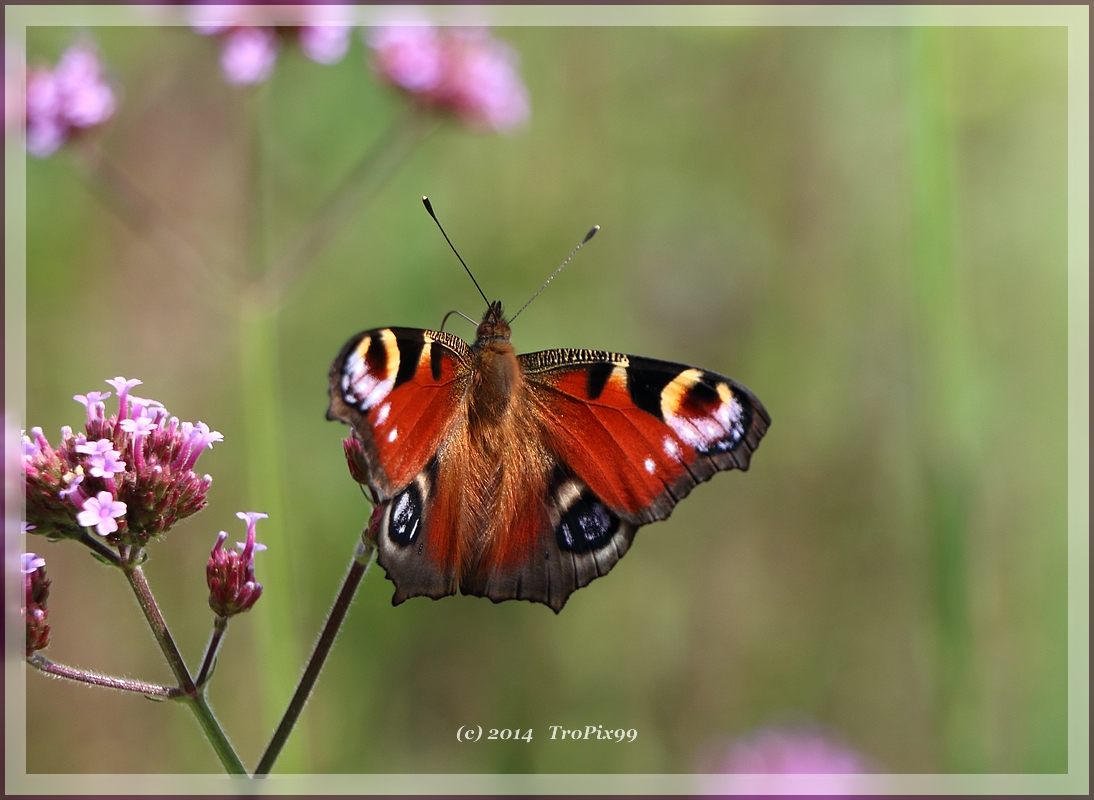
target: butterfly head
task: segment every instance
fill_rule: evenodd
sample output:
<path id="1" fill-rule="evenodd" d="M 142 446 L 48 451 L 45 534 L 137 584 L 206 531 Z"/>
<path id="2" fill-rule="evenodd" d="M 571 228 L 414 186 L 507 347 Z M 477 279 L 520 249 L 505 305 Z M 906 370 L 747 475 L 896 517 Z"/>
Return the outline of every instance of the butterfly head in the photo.
<path id="1" fill-rule="evenodd" d="M 475 347 L 480 349 L 489 343 L 500 341 L 509 341 L 511 334 L 509 323 L 503 317 L 501 301 L 493 301 L 489 305 L 476 331 L 476 340 Z"/>

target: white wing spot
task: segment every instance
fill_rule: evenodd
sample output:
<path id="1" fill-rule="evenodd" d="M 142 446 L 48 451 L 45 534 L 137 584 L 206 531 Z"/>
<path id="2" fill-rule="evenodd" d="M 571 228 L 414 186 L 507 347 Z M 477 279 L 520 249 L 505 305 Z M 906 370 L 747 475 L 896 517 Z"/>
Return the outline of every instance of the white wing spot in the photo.
<path id="1" fill-rule="evenodd" d="M 665 436 L 663 439 L 663 450 L 669 457 L 674 459 L 679 460 L 681 454 L 679 446 L 671 437 Z"/>
<path id="2" fill-rule="evenodd" d="M 390 412 L 390 403 L 384 403 L 377 411 L 376 425 L 382 424 L 387 418 Z"/>
<path id="3" fill-rule="evenodd" d="M 398 435 L 398 428 L 393 428 L 387 438 L 388 442 L 394 442 Z"/>
<path id="4" fill-rule="evenodd" d="M 646 471 L 652 475 L 655 471 L 656 467 L 655 463 L 652 458 L 645 458 L 644 464 Z"/>

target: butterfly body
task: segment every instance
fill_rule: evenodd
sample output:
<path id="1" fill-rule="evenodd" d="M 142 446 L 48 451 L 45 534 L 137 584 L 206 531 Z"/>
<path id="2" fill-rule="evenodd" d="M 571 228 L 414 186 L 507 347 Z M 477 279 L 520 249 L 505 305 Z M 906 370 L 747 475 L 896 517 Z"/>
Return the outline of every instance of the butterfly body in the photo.
<path id="1" fill-rule="evenodd" d="M 609 571 L 629 547 L 639 526 L 665 518 L 694 485 L 725 469 L 744 469 L 771 420 L 759 402 L 748 390 L 726 377 L 684 365 L 594 350 L 552 350 L 518 356 L 510 341 L 510 329 L 497 302 L 489 304 L 472 346 L 445 332 L 386 327 L 360 333 L 347 343 L 330 369 L 330 417 L 350 424 L 365 454 L 372 491 L 386 507 L 376 536 L 380 562 L 396 586 L 395 604 L 414 596 L 442 597 L 459 591 L 495 600 L 520 599 L 542 602 L 559 612 L 572 592 Z"/>

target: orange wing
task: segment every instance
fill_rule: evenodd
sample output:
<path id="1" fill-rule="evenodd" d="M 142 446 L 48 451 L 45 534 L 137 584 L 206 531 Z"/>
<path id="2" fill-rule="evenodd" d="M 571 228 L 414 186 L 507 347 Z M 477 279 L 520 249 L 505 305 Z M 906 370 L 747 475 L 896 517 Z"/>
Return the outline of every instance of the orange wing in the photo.
<path id="1" fill-rule="evenodd" d="M 327 419 L 339 419 L 351 425 L 363 445 L 371 475 L 371 482 L 382 498 L 391 497 L 406 487 L 426 466 L 460 420 L 473 356 L 465 342 L 451 334 L 410 328 L 383 328 L 362 332 L 347 342 L 330 370 L 330 406 Z"/>

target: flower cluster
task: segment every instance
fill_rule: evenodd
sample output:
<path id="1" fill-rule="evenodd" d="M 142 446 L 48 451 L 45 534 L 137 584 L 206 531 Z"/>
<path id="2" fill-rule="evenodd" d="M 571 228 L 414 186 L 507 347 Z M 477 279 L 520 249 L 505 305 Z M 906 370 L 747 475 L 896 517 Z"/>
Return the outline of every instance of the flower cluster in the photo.
<path id="1" fill-rule="evenodd" d="M 219 617 L 226 618 L 250 609 L 261 596 L 263 586 L 255 581 L 254 568 L 254 554 L 266 549 L 266 545 L 255 543 L 255 529 L 257 520 L 267 518 L 266 514 L 258 512 L 238 512 L 236 516 L 247 522 L 247 535 L 245 543 L 237 543 L 237 549 L 226 550 L 222 547 L 228 536 L 227 532 L 221 531 L 210 555 L 207 565 L 207 583 L 210 590 L 209 605 Z"/>
<path id="2" fill-rule="evenodd" d="M 42 159 L 52 154 L 75 134 L 106 122 L 113 115 L 116 105 L 114 92 L 104 79 L 102 66 L 95 48 L 88 43 L 79 43 L 66 50 L 54 69 L 32 68 L 27 75 L 25 93 L 26 145 L 28 152 Z"/>
<path id="3" fill-rule="evenodd" d="M 382 79 L 405 92 L 422 107 L 453 114 L 469 125 L 500 131 L 515 127 L 525 121 L 531 112 L 528 93 L 517 72 L 517 54 L 506 44 L 491 37 L 485 30 L 476 28 L 438 28 L 422 26 L 389 26 L 373 28 L 367 41 L 374 53 L 376 70 Z"/>
<path id="4" fill-rule="evenodd" d="M 179 422 L 159 402 L 129 395 L 129 390 L 142 382 L 119 377 L 108 381 L 118 392 L 118 413 L 106 419 L 104 402 L 111 394 L 96 392 L 73 397 L 85 407 L 88 416 L 83 432 L 75 434 L 67 425 L 62 429 L 61 442 L 55 450 L 38 427 L 31 430 L 32 437 L 22 436 L 22 472 L 25 484 L 28 523 L 35 533 L 53 538 L 79 537 L 81 528 L 90 528 L 113 544 L 141 545 L 204 507 L 211 477 L 193 472 L 201 452 L 224 437 L 203 423 Z"/>
<path id="5" fill-rule="evenodd" d="M 198 33 L 218 37 L 221 46 L 220 59 L 225 80 L 235 85 L 247 85 L 264 82 L 272 73 L 283 40 L 295 40 L 308 58 L 320 64 L 334 64 L 342 59 L 349 47 L 351 26 L 340 18 L 342 12 L 339 6 L 304 6 L 304 11 L 314 18 L 305 25 L 280 25 L 266 24 L 271 8 L 260 5 L 198 5 L 192 12 L 192 29 Z"/>
<path id="6" fill-rule="evenodd" d="M 33 553 L 27 553 L 22 556 L 21 570 L 25 580 L 25 592 L 26 656 L 30 656 L 33 652 L 45 648 L 49 643 L 50 628 L 48 624 L 48 613 L 47 604 L 50 582 L 46 577 L 44 560 Z"/>

